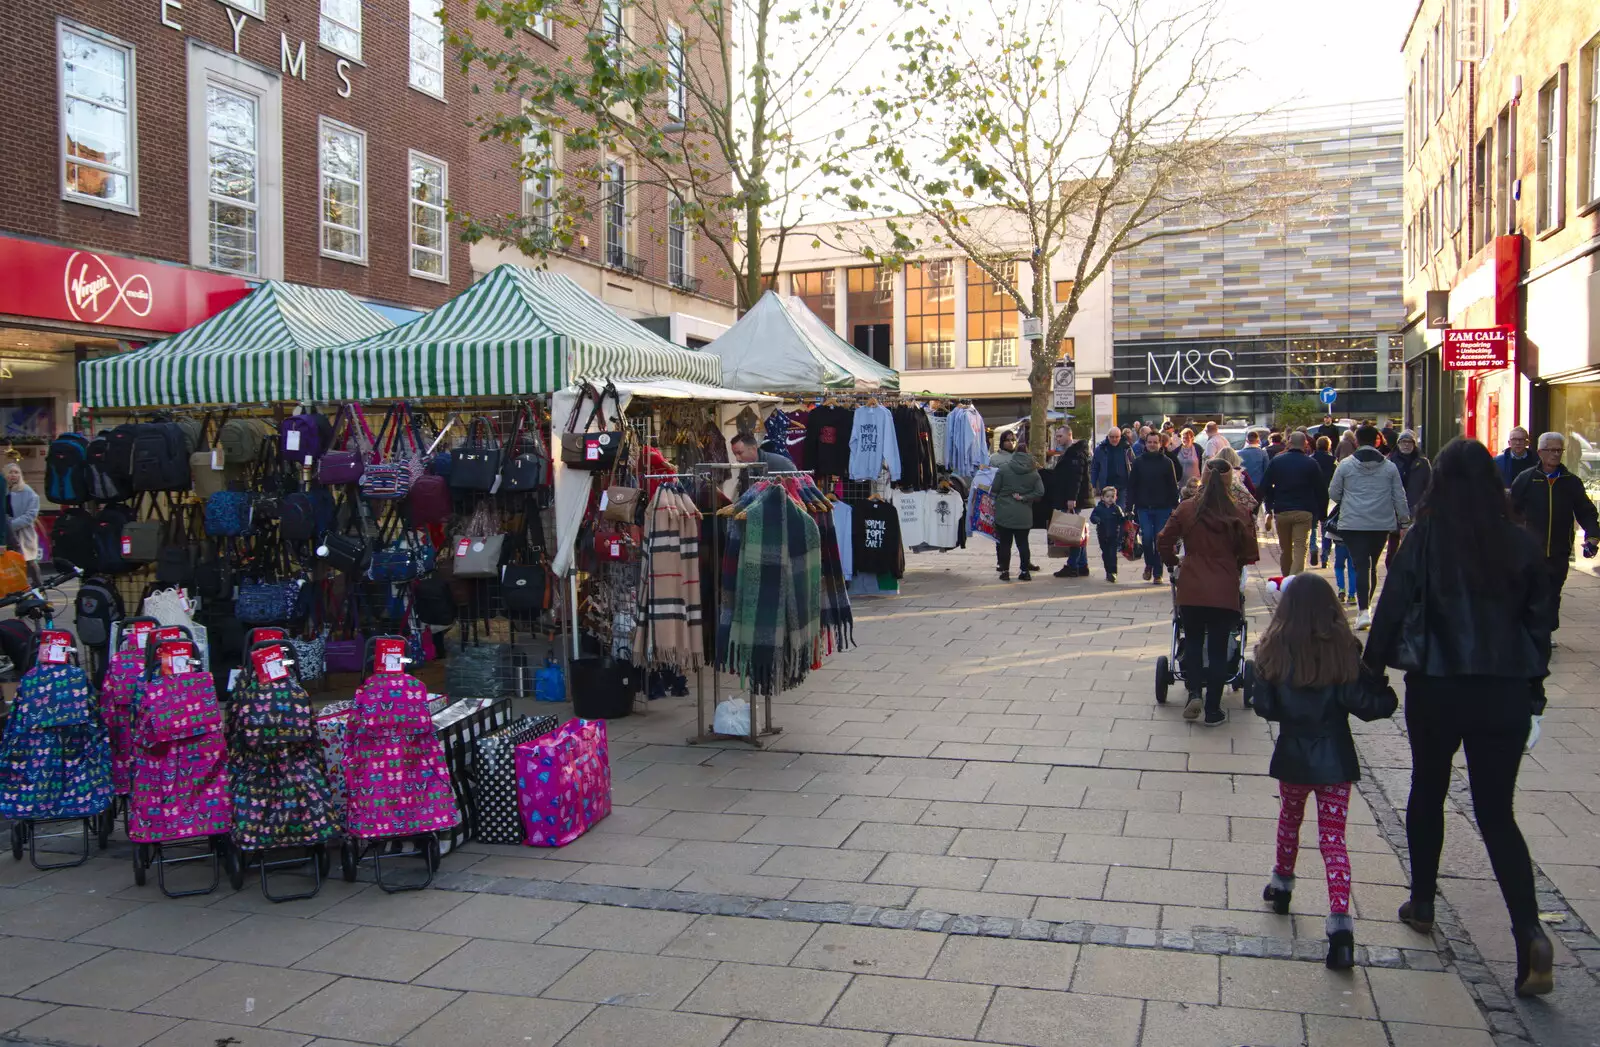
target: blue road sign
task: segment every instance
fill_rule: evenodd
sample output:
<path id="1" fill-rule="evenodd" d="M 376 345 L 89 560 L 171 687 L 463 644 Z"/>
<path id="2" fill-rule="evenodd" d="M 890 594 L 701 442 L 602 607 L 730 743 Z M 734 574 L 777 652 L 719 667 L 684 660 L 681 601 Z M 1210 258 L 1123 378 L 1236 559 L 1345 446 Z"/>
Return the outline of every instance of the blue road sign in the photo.
<path id="1" fill-rule="evenodd" d="M 1331 406 L 1335 402 L 1337 394 L 1335 389 L 1331 386 L 1322 388 L 1320 392 L 1320 399 L 1323 404 Z"/>

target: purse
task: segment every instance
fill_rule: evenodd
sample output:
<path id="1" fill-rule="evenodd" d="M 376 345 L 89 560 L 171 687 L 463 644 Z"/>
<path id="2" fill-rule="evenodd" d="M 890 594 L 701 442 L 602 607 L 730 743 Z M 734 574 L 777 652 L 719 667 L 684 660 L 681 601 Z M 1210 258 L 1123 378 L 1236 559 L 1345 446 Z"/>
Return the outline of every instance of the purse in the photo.
<path id="1" fill-rule="evenodd" d="M 278 625 L 290 623 L 303 615 L 301 593 L 304 586 L 302 580 L 282 581 L 265 581 L 247 580 L 240 583 L 235 604 L 235 618 L 248 625 Z"/>
<path id="2" fill-rule="evenodd" d="M 254 495 L 246 491 L 220 490 L 212 494 L 205 500 L 204 525 L 206 534 L 216 537 L 237 537 L 249 533 L 254 515 Z"/>
<path id="3" fill-rule="evenodd" d="M 479 537 L 463 537 L 457 540 L 451 573 L 457 578 L 492 578 L 498 575 L 504 551 L 505 534 L 496 534 Z"/>
<path id="4" fill-rule="evenodd" d="M 122 536 L 124 543 L 123 559 L 146 563 L 155 561 L 160 554 L 162 524 L 158 521 L 131 521 L 124 525 Z"/>
<path id="5" fill-rule="evenodd" d="M 501 570 L 501 586 L 503 602 L 508 615 L 528 616 L 540 613 L 548 608 L 548 575 L 543 565 L 506 564 Z"/>
<path id="6" fill-rule="evenodd" d="M 449 486 L 455 490 L 492 492 L 496 490 L 499 477 L 502 453 L 498 439 L 488 418 L 481 415 L 473 420 L 468 432 L 467 440 L 453 449 Z"/>
<path id="7" fill-rule="evenodd" d="M 613 384 L 608 382 L 603 391 L 596 392 L 592 386 L 586 384 L 584 396 L 580 397 L 567 421 L 568 429 L 561 436 L 562 464 L 572 468 L 590 471 L 605 471 L 612 468 L 621 449 L 624 435 L 620 430 L 605 430 L 604 402 L 607 396 L 611 397 L 615 409 L 616 423 L 620 428 L 621 418 L 620 398 Z M 593 398 L 594 405 L 582 431 L 575 428 L 585 400 Z M 590 427 L 597 424 L 602 428 L 590 432 Z"/>
<path id="8" fill-rule="evenodd" d="M 424 472 L 422 450 L 416 443 L 414 433 L 410 425 L 409 408 L 402 402 L 391 406 L 378 436 L 379 449 L 372 464 L 367 465 L 359 482 L 362 495 L 372 500 L 398 500 L 408 496 L 412 483 Z"/>
<path id="9" fill-rule="evenodd" d="M 327 672 L 354 673 L 365 673 L 366 639 L 360 628 L 356 601 L 351 598 L 346 608 L 345 628 L 348 635 L 338 638 L 330 636 L 325 643 L 324 659 Z"/>
<path id="10" fill-rule="evenodd" d="M 206 437 L 210 415 L 202 420 L 200 446 L 189 456 L 193 490 L 196 496 L 204 500 L 224 489 L 227 478 L 220 446 L 214 454 Z"/>
<path id="11" fill-rule="evenodd" d="M 363 434 L 371 445 L 376 444 L 361 408 L 358 404 L 348 404 L 341 407 L 334 423 L 334 449 L 325 452 L 317 463 L 317 481 L 327 486 L 358 482 L 363 475 L 369 454 L 361 447 Z M 346 439 L 354 439 L 356 450 L 344 450 Z M 342 426 L 350 431 L 341 433 Z"/>
<path id="12" fill-rule="evenodd" d="M 603 519 L 624 524 L 633 524 L 638 522 L 643 507 L 642 492 L 639 488 L 613 484 L 607 488 L 603 496 L 601 514 Z"/>
<path id="13" fill-rule="evenodd" d="M 366 508 L 357 495 L 345 503 L 346 520 L 342 528 L 330 531 L 324 535 L 316 553 L 334 569 L 348 575 L 360 576 L 365 574 L 372 555 L 371 543 L 358 526 L 354 535 L 350 533 L 351 516 L 364 517 Z"/>
<path id="14" fill-rule="evenodd" d="M 506 444 L 506 454 L 501 471 L 500 492 L 521 493 L 545 487 L 549 482 L 549 463 L 548 452 L 540 439 L 537 418 L 525 403 L 519 410 L 511 441 Z M 531 443 L 531 448 L 523 450 L 524 441 Z"/>
<path id="15" fill-rule="evenodd" d="M 326 675 L 326 650 L 329 631 L 325 628 L 310 640 L 290 638 L 288 642 L 295 652 L 296 666 L 300 680 L 304 683 L 319 681 Z"/>

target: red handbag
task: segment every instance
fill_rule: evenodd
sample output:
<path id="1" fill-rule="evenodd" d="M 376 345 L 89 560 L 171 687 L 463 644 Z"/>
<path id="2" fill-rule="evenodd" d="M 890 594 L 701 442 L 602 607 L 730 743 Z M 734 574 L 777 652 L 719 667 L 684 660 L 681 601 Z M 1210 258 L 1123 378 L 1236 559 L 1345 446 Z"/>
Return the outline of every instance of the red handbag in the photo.
<path id="1" fill-rule="evenodd" d="M 638 545 L 637 540 L 632 533 L 636 528 L 624 526 L 613 529 L 597 530 L 595 537 L 595 549 L 597 558 L 603 562 L 628 562 L 632 560 Z"/>
<path id="2" fill-rule="evenodd" d="M 424 474 L 413 481 L 408 494 L 411 521 L 414 526 L 421 526 L 445 523 L 449 519 L 453 508 L 451 492 L 448 481 L 445 477 L 432 474 Z"/>

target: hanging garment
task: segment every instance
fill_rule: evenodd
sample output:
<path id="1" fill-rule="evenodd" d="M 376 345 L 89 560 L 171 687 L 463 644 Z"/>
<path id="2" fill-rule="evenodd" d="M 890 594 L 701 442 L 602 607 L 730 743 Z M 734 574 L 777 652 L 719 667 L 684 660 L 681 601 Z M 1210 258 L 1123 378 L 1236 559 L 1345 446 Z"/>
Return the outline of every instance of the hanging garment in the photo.
<path id="1" fill-rule="evenodd" d="M 80 667 L 68 664 L 40 664 L 24 673 L 0 745 L 0 816 L 21 820 L 61 819 L 97 815 L 108 807 L 112 799 L 111 757 L 107 733 L 93 709 L 89 679 Z"/>
<path id="2" fill-rule="evenodd" d="M 893 418 L 887 407 L 879 406 L 859 406 L 854 414 L 849 442 L 849 477 L 854 480 L 877 480 L 882 468 L 887 464 L 891 480 L 900 480 L 902 467 L 894 430 Z"/>
<path id="3" fill-rule="evenodd" d="M 850 462 L 850 438 L 854 413 L 846 408 L 835 406 L 821 406 L 812 410 L 807 421 L 807 431 L 802 458 L 817 477 L 842 477 L 848 474 Z"/>
<path id="4" fill-rule="evenodd" d="M 821 625 L 830 653 L 844 650 L 853 645 L 853 616 L 849 601 L 847 577 L 841 559 L 851 544 L 848 529 L 843 533 L 847 536 L 842 543 L 835 525 L 836 507 L 816 492 L 819 502 L 807 503 L 819 530 L 821 557 Z"/>
<path id="5" fill-rule="evenodd" d="M 245 668 L 230 704 L 227 733 L 230 779 L 233 798 L 233 842 L 245 851 L 314 845 L 337 835 L 338 821 L 309 699 L 302 685 L 292 677 L 264 685 L 252 668 Z"/>
<path id="6" fill-rule="evenodd" d="M 430 714 L 426 687 L 420 680 L 406 673 L 374 673 L 356 693 L 345 742 L 344 767 L 347 794 L 346 827 L 352 834 L 369 838 L 401 837 L 450 829 L 461 821 L 445 762 L 445 753 Z"/>
<path id="7" fill-rule="evenodd" d="M 972 476 L 976 471 L 987 464 L 988 454 L 984 440 L 984 427 L 982 418 L 974 408 L 962 406 L 952 411 L 948 419 L 947 434 L 946 465 L 951 472 L 964 477 Z"/>
<path id="8" fill-rule="evenodd" d="M 135 748 L 128 819 L 129 839 L 135 842 L 161 842 L 228 833 L 232 827 L 233 811 L 222 717 L 212 676 L 205 672 L 190 672 L 169 676 L 158 676 L 148 683 L 135 714 Z"/>
<path id="9" fill-rule="evenodd" d="M 963 518 L 965 510 L 964 500 L 955 491 L 945 492 L 929 491 L 923 514 L 923 537 L 928 546 L 939 549 L 952 549 L 961 544 Z"/>
<path id="10" fill-rule="evenodd" d="M 799 685 L 821 656 L 821 565 L 820 532 L 815 521 L 781 485 L 769 482 L 752 489 L 740 502 L 730 526 L 722 573 L 722 605 L 718 632 L 719 666 L 738 674 L 754 695 L 765 696 Z"/>
<path id="11" fill-rule="evenodd" d="M 853 575 L 854 545 L 853 508 L 843 500 L 832 503 L 831 514 L 834 532 L 836 536 L 842 576 L 847 582 Z"/>
<path id="12" fill-rule="evenodd" d="M 899 521 L 901 544 L 905 549 L 910 550 L 925 544 L 927 540 L 925 533 L 925 511 L 928 491 L 895 491 L 893 502 Z"/>
<path id="13" fill-rule="evenodd" d="M 797 469 L 807 469 L 811 467 L 806 464 L 805 447 L 807 442 L 809 411 L 800 410 L 788 413 L 788 427 L 781 450 L 789 456 Z"/>
<path id="14" fill-rule="evenodd" d="M 787 432 L 790 422 L 788 414 L 780 409 L 774 409 L 768 416 L 763 425 L 765 438 L 763 449 L 783 452 L 786 446 L 787 438 Z"/>
<path id="15" fill-rule="evenodd" d="M 929 426 L 933 459 L 937 467 L 942 468 L 947 467 L 947 458 L 948 414 L 929 410 L 925 412 Z"/>
<path id="16" fill-rule="evenodd" d="M 855 505 L 853 566 L 856 574 L 891 574 L 898 579 L 903 573 L 903 552 L 899 514 L 894 505 L 886 501 L 874 499 Z"/>
<path id="17" fill-rule="evenodd" d="M 682 671 L 699 667 L 703 650 L 700 563 L 701 512 L 677 484 L 666 484 L 657 491 L 646 511 L 647 532 L 645 555 L 648 582 L 646 612 L 632 647 L 641 662 L 653 667 L 669 666 Z"/>

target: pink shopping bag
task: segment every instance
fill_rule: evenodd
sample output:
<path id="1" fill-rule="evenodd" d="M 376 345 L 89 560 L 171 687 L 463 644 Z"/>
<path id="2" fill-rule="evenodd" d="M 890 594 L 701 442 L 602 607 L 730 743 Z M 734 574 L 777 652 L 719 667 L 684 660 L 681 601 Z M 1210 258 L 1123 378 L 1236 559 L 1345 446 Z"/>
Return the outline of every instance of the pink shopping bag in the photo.
<path id="1" fill-rule="evenodd" d="M 572 719 L 556 731 L 516 746 L 516 768 L 518 807 L 528 846 L 560 847 L 572 842 L 611 812 L 611 789 L 606 724 L 605 720 Z"/>

